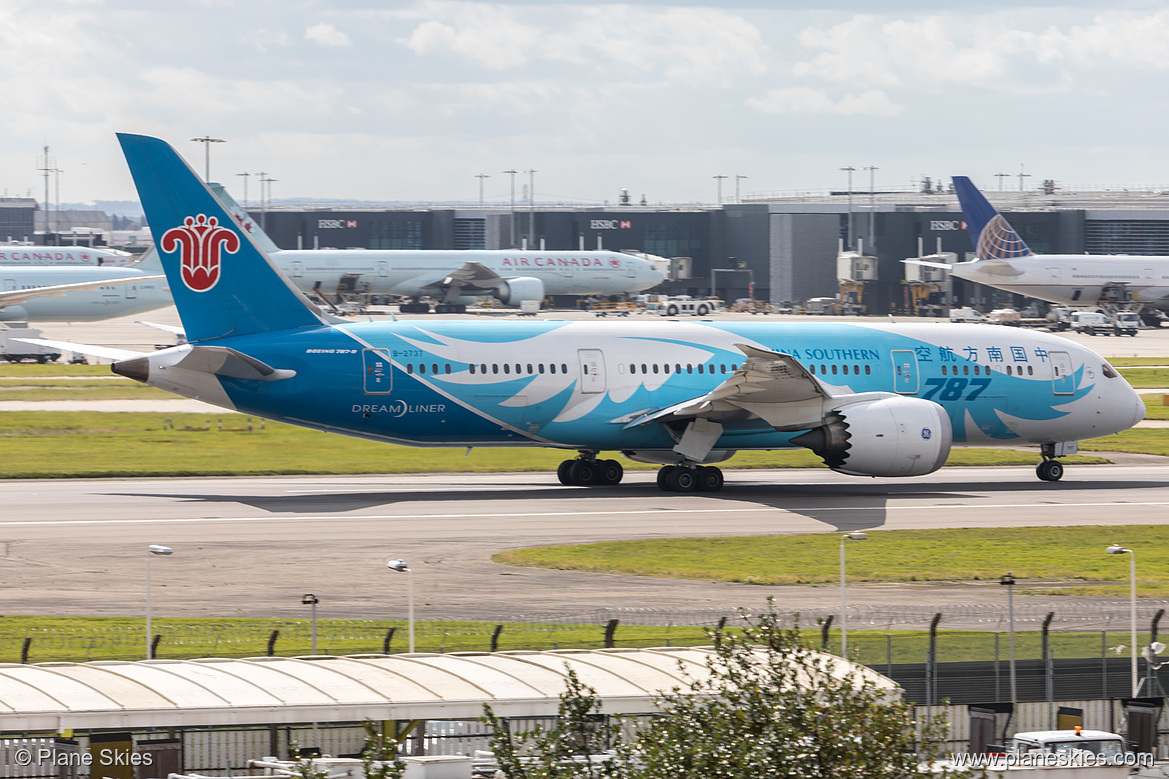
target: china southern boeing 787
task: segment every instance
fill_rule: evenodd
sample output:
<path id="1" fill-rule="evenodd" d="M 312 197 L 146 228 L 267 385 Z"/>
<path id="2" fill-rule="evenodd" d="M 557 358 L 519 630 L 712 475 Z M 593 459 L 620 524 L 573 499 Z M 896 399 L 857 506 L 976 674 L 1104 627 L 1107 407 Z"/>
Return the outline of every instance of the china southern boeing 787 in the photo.
<path id="1" fill-rule="evenodd" d="M 170 146 L 149 136 L 121 135 L 120 140 L 159 248 L 189 343 L 149 354 L 89 349 L 116 360 L 113 372 L 183 395 L 278 421 L 370 439 L 419 446 L 537 446 L 579 451 L 558 469 L 564 484 L 616 484 L 623 475 L 619 462 L 596 456 L 613 449 L 636 461 L 660 463 L 659 486 L 676 491 L 721 489 L 724 477 L 715 464 L 743 449 L 809 448 L 839 473 L 895 477 L 929 474 L 945 462 L 952 444 L 1041 446 L 1040 478 L 1053 482 L 1063 475 L 1058 457 L 1075 450 L 1074 442 L 1122 431 L 1143 418 L 1144 406 L 1132 388 L 1097 353 L 1057 336 L 1002 327 L 957 325 L 716 322 L 453 321 L 331 322 L 282 275 Z"/>

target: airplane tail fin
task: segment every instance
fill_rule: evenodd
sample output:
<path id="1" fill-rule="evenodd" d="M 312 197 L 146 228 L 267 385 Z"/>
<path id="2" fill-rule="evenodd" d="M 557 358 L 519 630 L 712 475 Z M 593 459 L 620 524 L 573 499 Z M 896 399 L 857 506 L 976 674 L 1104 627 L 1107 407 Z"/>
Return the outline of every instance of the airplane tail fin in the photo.
<path id="1" fill-rule="evenodd" d="M 156 273 L 163 273 L 164 269 L 156 247 L 152 246 L 142 255 L 140 259 L 131 266 L 140 270 Z"/>
<path id="2" fill-rule="evenodd" d="M 172 147 L 160 139 L 140 135 L 118 134 L 164 269 L 189 341 L 193 341 L 302 327 L 318 326 L 324 323 L 317 310 L 274 265 Z"/>
<path id="3" fill-rule="evenodd" d="M 209 182 L 207 185 L 220 200 L 227 210 L 243 228 L 244 230 L 263 251 L 269 255 L 273 252 L 279 251 L 279 247 L 263 232 L 259 226 L 246 210 L 236 202 L 223 185 L 215 182 Z"/>
<path id="4" fill-rule="evenodd" d="M 981 260 L 1004 260 L 1012 258 L 1031 256 L 1032 252 L 1020 236 L 986 199 L 966 176 L 955 176 L 952 180 L 965 218 L 977 258 Z"/>

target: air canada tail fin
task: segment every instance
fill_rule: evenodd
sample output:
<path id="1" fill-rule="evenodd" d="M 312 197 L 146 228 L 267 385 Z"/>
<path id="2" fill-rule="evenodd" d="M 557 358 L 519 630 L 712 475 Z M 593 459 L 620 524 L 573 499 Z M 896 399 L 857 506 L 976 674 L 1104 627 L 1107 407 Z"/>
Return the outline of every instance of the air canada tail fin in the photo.
<path id="1" fill-rule="evenodd" d="M 967 176 L 955 176 L 952 180 L 966 221 L 977 259 L 984 260 L 1002 260 L 1030 256 L 1032 252 L 1023 240 L 974 185 Z"/>
<path id="2" fill-rule="evenodd" d="M 171 146 L 160 139 L 140 135 L 118 134 L 188 339 L 192 342 L 216 338 L 321 325 L 323 321 L 315 307 L 282 275 Z"/>
<path id="3" fill-rule="evenodd" d="M 152 246 L 142 255 L 140 259 L 131 266 L 139 270 L 148 271 L 156 273 L 163 273 L 164 269 L 156 247 Z"/>
<path id="4" fill-rule="evenodd" d="M 211 182 L 207 185 L 220 200 L 227 210 L 236 220 L 243 229 L 264 252 L 270 255 L 272 252 L 279 251 L 279 247 L 264 233 L 247 211 L 237 203 L 222 184 Z"/>

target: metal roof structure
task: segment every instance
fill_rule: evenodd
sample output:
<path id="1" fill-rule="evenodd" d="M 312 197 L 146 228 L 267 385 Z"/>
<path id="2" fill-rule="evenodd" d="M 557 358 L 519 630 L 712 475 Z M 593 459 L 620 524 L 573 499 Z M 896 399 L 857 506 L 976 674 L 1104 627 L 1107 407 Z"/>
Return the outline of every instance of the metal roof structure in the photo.
<path id="1" fill-rule="evenodd" d="M 119 729 L 431 719 L 473 719 L 481 716 L 486 702 L 502 717 L 555 716 L 570 668 L 601 697 L 606 714 L 654 712 L 658 694 L 706 676 L 710 648 L 661 648 L 304 657 L 90 662 L 86 663 L 0 664 L 0 731 L 14 732 Z M 896 695 L 897 685 L 879 673 L 836 659 L 837 675 L 853 668 L 882 688 Z"/>

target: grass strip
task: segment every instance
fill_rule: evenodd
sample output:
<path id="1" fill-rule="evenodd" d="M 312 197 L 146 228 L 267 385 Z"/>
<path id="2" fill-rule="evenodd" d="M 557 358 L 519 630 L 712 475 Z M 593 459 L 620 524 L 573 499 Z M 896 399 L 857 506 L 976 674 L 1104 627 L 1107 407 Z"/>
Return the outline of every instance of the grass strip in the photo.
<path id="1" fill-rule="evenodd" d="M 866 541 L 850 546 L 847 569 L 849 581 L 907 583 L 957 581 L 993 581 L 1010 570 L 1020 582 L 1020 589 L 1029 593 L 1128 597 L 1128 559 L 1104 553 L 1115 542 L 1137 551 L 1139 597 L 1169 597 L 1169 536 L 1162 527 L 1133 525 L 1102 527 L 1030 527 L 885 531 L 871 532 Z M 832 584 L 839 582 L 839 534 L 806 534 L 786 536 L 654 539 L 517 549 L 497 554 L 493 561 L 517 566 L 767 585 Z"/>

